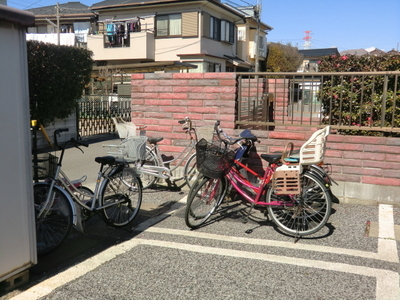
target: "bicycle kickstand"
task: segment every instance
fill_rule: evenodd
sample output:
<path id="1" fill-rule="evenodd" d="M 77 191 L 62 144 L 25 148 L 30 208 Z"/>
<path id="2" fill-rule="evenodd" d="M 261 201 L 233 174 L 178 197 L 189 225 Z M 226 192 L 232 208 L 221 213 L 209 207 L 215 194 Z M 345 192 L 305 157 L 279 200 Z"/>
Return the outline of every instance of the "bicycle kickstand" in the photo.
<path id="1" fill-rule="evenodd" d="M 248 213 L 247 214 L 247 215 L 242 218 L 242 223 L 246 224 L 247 223 L 249 219 L 249 215 L 250 215 L 255 204 L 254 201 L 251 205 L 251 206 Z"/>

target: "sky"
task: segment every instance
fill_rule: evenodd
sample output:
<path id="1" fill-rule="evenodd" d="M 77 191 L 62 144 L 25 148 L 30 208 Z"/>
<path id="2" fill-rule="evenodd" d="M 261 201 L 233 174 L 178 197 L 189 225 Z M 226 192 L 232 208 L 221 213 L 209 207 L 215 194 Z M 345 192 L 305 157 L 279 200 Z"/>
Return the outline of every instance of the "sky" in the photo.
<path id="1" fill-rule="evenodd" d="M 314 49 L 336 47 L 340 51 L 355 49 L 375 47 L 385 51 L 395 49 L 400 51 L 400 0 L 365 0 L 361 1 L 349 0 L 337 0 L 333 1 L 321 0 L 223 0 L 231 5 L 244 6 L 260 4 L 261 10 L 261 21 L 274 28 L 268 34 L 267 38 L 269 42 L 278 42 L 294 46 L 304 50 L 306 31 L 310 31 L 310 48 Z M 20 9 L 26 9 L 65 3 L 74 1 L 78 1 L 89 6 L 102 0 L 7 0 L 8 6 Z"/>

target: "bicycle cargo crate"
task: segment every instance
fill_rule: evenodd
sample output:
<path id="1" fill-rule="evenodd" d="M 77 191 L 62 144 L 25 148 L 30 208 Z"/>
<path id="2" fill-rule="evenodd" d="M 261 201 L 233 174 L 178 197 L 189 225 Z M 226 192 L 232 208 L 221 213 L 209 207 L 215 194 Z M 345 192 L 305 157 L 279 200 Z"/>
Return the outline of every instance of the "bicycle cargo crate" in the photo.
<path id="1" fill-rule="evenodd" d="M 56 170 L 58 159 L 57 157 L 49 153 L 43 153 L 37 155 L 37 160 L 35 161 L 34 157 L 32 157 L 33 167 L 33 172 L 34 180 L 40 180 L 45 179 L 50 177 L 54 177 Z"/>
<path id="2" fill-rule="evenodd" d="M 277 168 L 274 173 L 273 176 L 272 186 L 276 194 L 300 194 L 300 165 L 284 165 Z"/>
<path id="3" fill-rule="evenodd" d="M 217 179 L 224 176 L 229 170 L 233 163 L 234 157 L 234 152 L 219 146 L 213 144 L 208 142 L 203 138 L 196 144 L 196 152 L 197 170 L 204 175 L 211 178 Z"/>

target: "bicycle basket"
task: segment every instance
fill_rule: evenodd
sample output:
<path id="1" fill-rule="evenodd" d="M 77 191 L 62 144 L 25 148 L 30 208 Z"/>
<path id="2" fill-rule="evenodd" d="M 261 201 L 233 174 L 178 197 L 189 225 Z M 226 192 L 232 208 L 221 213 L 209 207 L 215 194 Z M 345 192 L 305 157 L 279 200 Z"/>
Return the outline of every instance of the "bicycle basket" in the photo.
<path id="1" fill-rule="evenodd" d="M 211 178 L 217 179 L 224 176 L 229 170 L 233 163 L 234 157 L 234 152 L 219 146 L 213 144 L 208 142 L 203 138 L 196 144 L 196 150 L 197 170 L 204 175 Z"/>
<path id="2" fill-rule="evenodd" d="M 300 180 L 300 165 L 284 165 L 277 168 L 274 173 L 273 176 L 272 186 L 276 194 L 280 194 L 285 195 L 291 194 L 295 195 L 300 194 L 301 189 Z"/>
<path id="3" fill-rule="evenodd" d="M 124 156 L 134 160 L 142 160 L 145 158 L 146 148 L 147 137 L 145 136 L 135 136 L 127 138 L 120 144 L 125 148 L 124 151 Z"/>
<path id="4" fill-rule="evenodd" d="M 57 165 L 58 159 L 57 157 L 49 153 L 42 153 L 44 154 L 39 154 L 37 155 L 37 159 L 35 162 L 34 156 L 32 160 L 33 164 L 33 170 L 34 180 L 40 180 L 45 179 L 50 177 L 54 177 Z"/>

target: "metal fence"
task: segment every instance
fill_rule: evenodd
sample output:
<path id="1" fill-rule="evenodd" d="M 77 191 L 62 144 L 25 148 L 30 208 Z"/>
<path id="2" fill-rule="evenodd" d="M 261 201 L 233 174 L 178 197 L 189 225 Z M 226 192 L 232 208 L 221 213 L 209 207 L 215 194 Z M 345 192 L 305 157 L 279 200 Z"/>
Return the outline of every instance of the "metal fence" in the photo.
<path id="1" fill-rule="evenodd" d="M 111 117 L 120 117 L 127 121 L 131 121 L 131 98 L 114 95 L 95 95 L 93 96 L 86 96 L 80 99 L 77 103 L 77 124 L 79 136 L 82 137 L 100 134 L 115 133 L 116 129 Z"/>
<path id="2" fill-rule="evenodd" d="M 240 127 L 267 128 L 271 130 L 276 126 L 288 126 L 292 125 L 310 127 L 318 125 L 331 125 L 332 128 L 348 132 L 363 131 L 367 134 L 374 132 L 383 133 L 387 135 L 398 135 L 400 131 L 400 85 L 399 80 L 400 72 L 368 72 L 296 73 L 238 73 L 237 79 L 238 83 L 238 93 L 236 125 Z"/>

